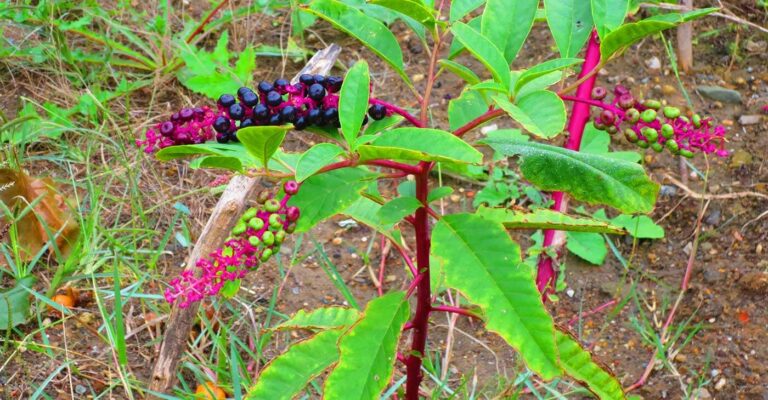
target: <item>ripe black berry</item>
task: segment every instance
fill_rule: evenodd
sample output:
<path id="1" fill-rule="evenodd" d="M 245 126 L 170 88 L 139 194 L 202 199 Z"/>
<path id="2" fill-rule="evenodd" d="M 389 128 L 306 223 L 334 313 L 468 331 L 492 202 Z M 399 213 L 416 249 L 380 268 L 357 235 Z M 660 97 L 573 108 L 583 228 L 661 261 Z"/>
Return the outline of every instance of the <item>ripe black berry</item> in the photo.
<path id="1" fill-rule="evenodd" d="M 186 121 L 190 120 L 193 116 L 194 115 L 194 111 L 192 109 L 188 108 L 183 108 L 179 113 L 180 118 L 182 121 Z"/>
<path id="2" fill-rule="evenodd" d="M 205 116 L 205 111 L 204 109 L 200 107 L 197 107 L 193 109 L 195 116 L 198 120 L 202 120 Z"/>
<path id="3" fill-rule="evenodd" d="M 379 120 L 383 119 L 386 115 L 387 111 L 385 106 L 379 104 L 375 104 L 370 107 L 369 106 L 368 115 L 375 120 Z"/>
<path id="4" fill-rule="evenodd" d="M 268 124 L 271 125 L 281 125 L 282 123 L 281 117 L 280 113 L 274 113 L 269 119 Z"/>
<path id="5" fill-rule="evenodd" d="M 221 95 L 218 101 L 218 104 L 223 107 L 227 108 L 234 104 L 235 104 L 236 101 L 235 97 L 229 94 L 224 94 L 222 95 Z"/>
<path id="6" fill-rule="evenodd" d="M 281 116 L 282 121 L 291 123 L 295 121 L 296 115 L 296 111 L 295 107 L 288 105 L 282 109 L 280 114 Z"/>
<path id="7" fill-rule="evenodd" d="M 256 125 L 255 124 L 255 123 L 251 118 L 247 118 L 242 120 L 239 126 L 239 128 L 243 128 Z"/>
<path id="8" fill-rule="evenodd" d="M 331 76 L 326 79 L 326 87 L 329 92 L 333 93 L 338 92 L 341 88 L 343 82 L 343 78 L 338 76 Z"/>
<path id="9" fill-rule="evenodd" d="M 314 108 L 309 111 L 306 118 L 308 123 L 311 124 L 316 124 L 321 122 L 322 120 L 322 113 L 321 109 L 317 108 Z"/>
<path id="10" fill-rule="evenodd" d="M 267 119 L 269 116 L 269 109 L 263 104 L 257 104 L 253 109 L 253 115 L 256 119 L 263 120 Z"/>
<path id="11" fill-rule="evenodd" d="M 322 114 L 322 119 L 324 123 L 329 125 L 333 125 L 335 121 L 338 121 L 338 110 L 335 108 L 331 107 L 324 110 Z"/>
<path id="12" fill-rule="evenodd" d="M 266 81 L 261 81 L 258 85 L 258 90 L 262 93 L 267 93 L 273 90 L 274 90 L 274 88 L 272 84 Z"/>
<path id="13" fill-rule="evenodd" d="M 230 121 L 227 117 L 223 116 L 218 116 L 214 122 L 213 126 L 216 131 L 220 133 L 227 133 L 230 129 Z"/>
<path id="14" fill-rule="evenodd" d="M 254 107 L 258 102 L 258 97 L 253 91 L 249 91 L 245 93 L 240 97 L 242 103 L 249 107 Z"/>
<path id="15" fill-rule="evenodd" d="M 280 78 L 274 81 L 274 90 L 282 91 L 286 90 L 285 89 L 290 83 L 285 79 Z"/>
<path id="16" fill-rule="evenodd" d="M 240 103 L 236 103 L 232 105 L 231 105 L 228 110 L 229 112 L 229 116 L 233 119 L 237 120 L 241 120 L 244 117 L 245 111 L 241 104 Z"/>
<path id="17" fill-rule="evenodd" d="M 307 95 L 313 100 L 319 102 L 325 97 L 325 90 L 323 86 L 323 85 L 316 83 L 310 86 L 307 92 Z"/>
<path id="18" fill-rule="evenodd" d="M 171 121 L 175 123 L 176 122 L 180 122 L 180 120 L 181 118 L 179 113 L 177 112 L 173 114 L 172 114 L 170 118 Z"/>
<path id="19" fill-rule="evenodd" d="M 303 116 L 297 118 L 293 124 L 294 124 L 295 131 L 296 130 L 301 130 L 305 129 L 308 125 L 307 119 Z"/>
<path id="20" fill-rule="evenodd" d="M 235 142 L 239 142 L 239 140 L 236 135 L 236 131 L 232 131 L 227 134 L 229 141 Z"/>
<path id="21" fill-rule="evenodd" d="M 314 76 L 310 74 L 302 74 L 299 79 L 299 82 L 307 86 L 307 87 L 310 86 L 315 83 Z"/>
<path id="22" fill-rule="evenodd" d="M 169 121 L 165 121 L 167 122 L 162 123 L 160 127 L 160 133 L 164 136 L 168 137 L 168 136 L 172 135 L 175 130 L 175 126 L 173 122 Z"/>
<path id="23" fill-rule="evenodd" d="M 240 87 L 237 91 L 237 95 L 241 100 L 245 93 L 252 92 L 252 91 L 250 88 L 246 87 Z"/>
<path id="24" fill-rule="evenodd" d="M 267 93 L 266 104 L 271 107 L 275 107 L 280 105 L 282 102 L 282 96 L 278 92 L 273 90 Z"/>
<path id="25" fill-rule="evenodd" d="M 315 83 L 319 84 L 324 85 L 326 81 L 326 77 L 318 74 L 314 76 Z"/>
<path id="26" fill-rule="evenodd" d="M 225 144 L 229 142 L 228 134 L 224 133 L 219 133 L 216 135 L 216 139 L 218 143 L 220 143 Z"/>

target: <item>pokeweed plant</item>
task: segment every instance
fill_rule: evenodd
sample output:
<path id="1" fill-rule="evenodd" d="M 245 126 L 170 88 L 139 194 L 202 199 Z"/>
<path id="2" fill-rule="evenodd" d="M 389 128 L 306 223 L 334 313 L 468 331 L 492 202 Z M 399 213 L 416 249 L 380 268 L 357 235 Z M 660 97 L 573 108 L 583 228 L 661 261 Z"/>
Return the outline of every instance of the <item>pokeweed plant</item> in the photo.
<path id="1" fill-rule="evenodd" d="M 689 157 L 698 152 L 726 156 L 724 130 L 707 118 L 683 116 L 680 110 L 657 101 L 636 99 L 626 87 L 595 88 L 596 71 L 636 41 L 710 13 L 713 9 L 660 15 L 624 24 L 628 1 L 545 0 L 542 14 L 538 0 L 441 1 L 375 0 L 369 2 L 409 18 L 432 42 L 422 91 L 417 90 L 407 75 L 399 43 L 389 28 L 348 1 L 314 0 L 299 10 L 316 16 L 357 39 L 395 70 L 421 105 L 413 112 L 372 96 L 368 62 L 360 60 L 343 77 L 304 75 L 294 84 L 282 78 L 220 96 L 215 107 L 186 108 L 148 130 L 138 145 L 163 160 L 196 155 L 193 166 L 228 169 L 283 180 L 284 184 L 257 196 L 258 206 L 245 212 L 224 246 L 199 263 L 201 274 L 188 274 L 172 281 L 165 297 L 182 307 L 216 293 L 234 294 L 240 278 L 270 258 L 291 232 L 304 232 L 338 213 L 354 218 L 383 234 L 404 259 L 412 278 L 406 291 L 391 291 L 371 300 L 364 310 L 336 307 L 300 311 L 274 329 L 309 331 L 311 336 L 289 347 L 262 369 L 247 399 L 291 399 L 319 376 L 325 376 L 322 392 L 326 399 L 377 399 L 388 386 L 390 393 L 399 392 L 406 399 L 417 400 L 423 392 L 423 364 L 427 351 L 430 316 L 436 313 L 454 313 L 481 320 L 518 352 L 527 367 L 545 381 L 568 375 L 601 399 L 623 399 L 626 395 L 619 381 L 564 328 L 556 326 L 544 305 L 556 282 L 556 252 L 549 250 L 565 239 L 563 232 L 624 234 L 634 214 L 652 211 L 659 186 L 650 180 L 636 158 L 579 151 L 586 127 L 618 133 L 637 146 Z M 452 191 L 446 187 L 431 188 L 430 175 L 437 165 L 459 172 L 484 161 L 478 146 L 492 147 L 497 157 L 515 157 L 522 178 L 550 196 L 551 208 L 480 207 L 476 212 L 442 214 L 431 204 Z M 561 57 L 519 70 L 510 69 L 538 15 L 544 15 Z M 448 104 L 448 121 L 430 120 L 431 94 L 437 76 L 448 70 L 467 82 L 463 93 Z M 508 232 L 519 229 L 545 229 L 538 265 L 523 261 L 521 249 Z M 628 215 L 622 220 L 565 214 L 566 195 L 588 204 L 604 204 Z M 516 131 L 491 135 L 470 144 L 466 134 L 490 120 L 508 116 L 531 136 Z M 289 131 L 307 131 L 327 139 L 298 154 L 279 148 Z M 389 200 L 378 192 L 378 181 L 413 177 L 414 187 Z M 438 303 L 437 284 L 460 291 L 475 308 L 471 309 Z M 491 79 L 484 79 L 456 58 L 465 51 L 481 62 Z M 568 68 L 580 69 L 576 81 L 557 93 L 548 88 L 564 79 Z M 405 371 L 404 389 L 391 381 L 396 368 Z M 544 143 L 567 131 L 564 147 Z M 483 12 L 474 18 L 468 15 L 484 4 Z M 401 336 L 409 336 L 407 347 L 401 348 Z M 564 101 L 574 102 L 569 117 Z M 584 59 L 577 58 L 585 44 Z"/>

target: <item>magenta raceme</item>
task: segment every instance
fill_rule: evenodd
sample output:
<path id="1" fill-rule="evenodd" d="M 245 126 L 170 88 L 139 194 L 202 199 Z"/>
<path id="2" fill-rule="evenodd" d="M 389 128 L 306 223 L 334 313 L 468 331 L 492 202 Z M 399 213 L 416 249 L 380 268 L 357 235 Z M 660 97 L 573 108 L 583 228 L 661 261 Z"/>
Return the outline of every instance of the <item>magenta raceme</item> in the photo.
<path id="1" fill-rule="evenodd" d="M 164 296 L 169 303 L 179 302 L 179 307 L 185 308 L 207 296 L 217 295 L 227 281 L 232 281 L 242 278 L 250 271 L 257 269 L 259 265 L 267 261 L 277 252 L 288 235 L 294 232 L 301 211 L 296 207 L 287 206 L 288 200 L 298 192 L 299 184 L 294 181 L 287 181 L 283 186 L 284 196 L 279 201 L 268 191 L 264 191 L 257 196 L 257 206 L 247 209 L 232 230 L 232 234 L 222 247 L 211 253 L 208 257 L 197 261 L 196 266 L 200 271 L 200 277 L 196 276 L 195 271 L 190 269 L 184 270 L 181 275 L 169 282 L 170 287 L 165 291 Z"/>
<path id="2" fill-rule="evenodd" d="M 684 116 L 679 108 L 664 105 L 658 100 L 638 101 L 626 87 L 619 85 L 613 89 L 613 97 L 610 103 L 603 101 L 608 95 L 607 90 L 601 87 L 594 88 L 591 96 L 593 100 L 590 104 L 601 109 L 594 119 L 594 127 L 612 134 L 622 131 L 626 140 L 644 149 L 650 148 L 657 152 L 667 149 L 670 153 L 691 158 L 696 152 L 713 153 L 724 158 L 730 154 L 725 148 L 725 136 L 727 132 L 724 126 L 714 125 L 712 118 L 702 118 L 698 113 L 689 118 Z M 579 101 L 566 96 L 564 98 Z"/>
<path id="3" fill-rule="evenodd" d="M 174 114 L 169 121 L 162 122 L 147 130 L 145 138 L 135 142 L 148 153 L 173 145 L 198 144 L 215 139 L 220 143 L 237 142 L 236 132 L 241 128 L 255 126 L 293 124 L 295 130 L 302 130 L 311 126 L 337 128 L 341 126 L 338 116 L 339 93 L 343 82 L 342 77 L 304 74 L 295 85 L 284 79 L 278 79 L 271 83 L 264 80 L 258 84 L 255 91 L 247 87 L 241 87 L 235 95 L 225 93 L 218 98 L 215 111 L 208 107 L 191 109 L 185 108 Z M 377 121 L 394 113 L 382 102 L 372 98 L 368 114 L 362 124 L 368 123 L 368 116 Z"/>

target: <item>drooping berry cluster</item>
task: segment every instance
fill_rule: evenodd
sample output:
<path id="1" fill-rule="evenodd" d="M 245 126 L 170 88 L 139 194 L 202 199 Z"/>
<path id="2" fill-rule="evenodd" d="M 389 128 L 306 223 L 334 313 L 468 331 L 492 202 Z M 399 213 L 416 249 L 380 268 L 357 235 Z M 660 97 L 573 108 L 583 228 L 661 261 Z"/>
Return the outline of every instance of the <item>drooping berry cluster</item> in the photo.
<path id="1" fill-rule="evenodd" d="M 217 116 L 214 110 L 206 106 L 193 108 L 183 108 L 179 112 L 172 114 L 170 120 L 159 123 L 147 130 L 144 140 L 136 140 L 137 146 L 145 148 L 145 152 L 150 153 L 157 149 L 174 145 L 187 144 L 198 144 L 211 140 L 216 136 L 212 126 Z"/>
<path id="2" fill-rule="evenodd" d="M 217 100 L 217 112 L 210 115 L 206 114 L 205 124 L 199 123 L 196 131 L 179 133 L 178 122 L 168 121 L 161 123 L 147 131 L 146 140 L 137 140 L 137 145 L 144 146 L 147 153 L 173 145 L 199 143 L 215 138 L 220 144 L 238 140 L 236 134 L 238 129 L 252 126 L 293 124 L 295 130 L 302 130 L 310 126 L 338 128 L 340 124 L 338 110 L 339 92 L 343 83 L 343 77 L 333 76 L 302 74 L 298 83 L 293 84 L 282 78 L 271 82 L 263 81 L 258 84 L 256 90 L 242 86 L 235 95 L 225 93 Z M 375 120 L 379 120 L 391 114 L 390 109 L 371 98 L 368 115 Z M 367 115 L 362 124 L 368 123 Z M 188 112 L 183 109 L 179 114 Z"/>
<path id="3" fill-rule="evenodd" d="M 695 113 L 691 118 L 681 115 L 681 110 L 675 107 L 663 106 L 659 100 L 647 100 L 640 102 L 624 87 L 619 85 L 614 88 L 612 103 L 603 102 L 608 94 L 606 88 L 596 87 L 592 93 L 592 98 L 601 103 L 595 104 L 603 110 L 594 118 L 594 126 L 613 135 L 622 129 L 622 124 L 626 124 L 622 132 L 626 140 L 644 149 L 650 148 L 657 152 L 661 152 L 666 148 L 670 153 L 691 158 L 695 152 L 712 153 L 725 158 L 729 153 L 725 148 L 725 139 L 726 129 L 722 126 L 715 126 L 711 118 L 703 118 Z"/>
<path id="4" fill-rule="evenodd" d="M 247 210 L 232 230 L 232 235 L 222 247 L 213 252 L 206 258 L 198 260 L 196 265 L 201 271 L 199 278 L 192 269 L 185 269 L 180 276 L 169 282 L 170 286 L 164 293 L 166 299 L 170 304 L 179 301 L 179 307 L 186 308 L 192 303 L 202 300 L 206 296 L 217 295 L 226 282 L 242 278 L 248 271 L 255 270 L 260 264 L 269 260 L 279 249 L 287 235 L 294 232 L 300 212 L 297 207 L 287 206 L 288 200 L 298 192 L 299 184 L 294 181 L 288 181 L 283 185 L 284 197 L 278 201 L 270 191 L 261 192 L 257 198 L 258 205 Z"/>

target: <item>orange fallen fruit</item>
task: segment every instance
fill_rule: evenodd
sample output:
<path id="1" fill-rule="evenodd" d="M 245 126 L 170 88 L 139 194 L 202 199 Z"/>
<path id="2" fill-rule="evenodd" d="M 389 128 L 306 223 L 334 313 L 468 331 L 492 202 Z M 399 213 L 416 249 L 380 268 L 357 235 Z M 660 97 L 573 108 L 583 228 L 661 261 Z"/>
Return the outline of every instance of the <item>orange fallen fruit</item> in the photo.
<path id="1" fill-rule="evenodd" d="M 226 400 L 226 394 L 223 389 L 222 389 L 212 382 L 206 382 L 206 383 L 198 385 L 195 392 L 195 399 L 214 400 Z"/>
<path id="2" fill-rule="evenodd" d="M 74 297 L 68 294 L 58 294 L 52 297 L 52 302 L 56 303 L 65 308 L 70 309 L 75 307 L 76 302 Z M 62 314 L 59 310 L 48 304 L 48 308 L 51 313 L 58 315 Z"/>

